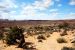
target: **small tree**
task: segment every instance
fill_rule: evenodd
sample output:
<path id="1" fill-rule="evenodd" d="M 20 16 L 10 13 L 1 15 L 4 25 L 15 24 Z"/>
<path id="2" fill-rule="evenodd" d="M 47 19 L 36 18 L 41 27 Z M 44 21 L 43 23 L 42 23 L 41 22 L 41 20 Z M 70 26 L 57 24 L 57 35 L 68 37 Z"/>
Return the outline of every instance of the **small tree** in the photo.
<path id="1" fill-rule="evenodd" d="M 0 27 L 0 40 L 3 39 L 4 35 L 3 37 L 4 30 L 4 27 Z"/>
<path id="2" fill-rule="evenodd" d="M 3 33 L 4 32 L 0 31 L 0 40 L 3 39 Z"/>
<path id="3" fill-rule="evenodd" d="M 9 34 L 7 34 L 6 41 L 7 44 L 10 45 L 14 44 L 19 43 L 18 47 L 23 47 L 23 46 L 25 42 L 23 33 L 24 31 L 24 29 L 16 26 L 11 28 L 10 29 Z M 17 42 L 18 39 L 20 42 Z"/>

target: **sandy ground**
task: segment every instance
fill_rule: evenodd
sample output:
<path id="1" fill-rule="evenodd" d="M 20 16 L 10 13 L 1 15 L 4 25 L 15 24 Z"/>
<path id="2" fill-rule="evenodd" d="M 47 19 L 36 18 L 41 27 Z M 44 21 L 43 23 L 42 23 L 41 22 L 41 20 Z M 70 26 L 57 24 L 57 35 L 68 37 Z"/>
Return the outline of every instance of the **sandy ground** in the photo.
<path id="1" fill-rule="evenodd" d="M 57 42 L 57 38 L 62 37 L 58 34 L 60 33 L 54 32 L 55 33 L 51 34 L 49 38 L 45 38 L 47 39 L 42 41 L 44 42 L 38 42 L 37 36 L 28 36 L 30 37 L 26 38 L 26 42 L 30 42 L 34 43 L 34 46 L 39 50 L 62 50 L 60 49 L 64 46 L 72 46 L 70 42 L 69 41 L 69 40 L 72 36 L 72 33 L 71 35 L 69 31 L 69 35 L 65 36 L 64 36 L 68 42 L 68 43 L 63 43 L 61 44 Z M 0 50 L 24 50 L 20 48 L 16 48 L 16 46 L 12 45 L 14 46 L 7 46 L 0 41 Z"/>
<path id="2" fill-rule="evenodd" d="M 57 38 L 61 37 L 59 33 L 55 32 L 52 34 L 51 35 L 51 36 L 42 42 L 42 43 L 37 41 L 36 37 L 29 37 L 25 40 L 28 41 L 33 42 L 38 50 L 62 50 L 60 49 L 64 46 L 70 47 L 71 45 L 71 43 L 67 42 L 69 43 L 65 43 L 61 44 L 57 43 Z M 72 35 L 70 35 L 68 36 L 66 36 L 66 40 L 69 41 L 68 38 L 70 36 Z"/>

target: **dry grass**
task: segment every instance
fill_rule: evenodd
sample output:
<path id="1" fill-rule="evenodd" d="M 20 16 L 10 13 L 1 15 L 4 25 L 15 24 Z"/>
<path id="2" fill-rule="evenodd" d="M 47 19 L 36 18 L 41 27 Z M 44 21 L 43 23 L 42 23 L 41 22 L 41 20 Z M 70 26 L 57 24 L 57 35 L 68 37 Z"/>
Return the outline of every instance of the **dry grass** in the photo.
<path id="1" fill-rule="evenodd" d="M 58 38 L 57 41 L 59 43 L 67 43 L 66 39 L 62 38 Z"/>

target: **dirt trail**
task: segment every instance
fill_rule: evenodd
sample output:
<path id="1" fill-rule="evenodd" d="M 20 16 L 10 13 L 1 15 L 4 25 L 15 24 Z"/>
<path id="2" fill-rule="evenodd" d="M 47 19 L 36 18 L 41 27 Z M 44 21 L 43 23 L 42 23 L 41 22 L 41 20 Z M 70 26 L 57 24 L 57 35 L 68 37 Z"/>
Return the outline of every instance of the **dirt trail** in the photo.
<path id="1" fill-rule="evenodd" d="M 54 33 L 50 36 L 52 37 L 50 37 L 41 44 L 38 43 L 37 48 L 40 50 L 60 50 L 61 47 L 60 46 L 57 42 L 56 39 L 57 39 L 59 35 L 56 33 Z"/>

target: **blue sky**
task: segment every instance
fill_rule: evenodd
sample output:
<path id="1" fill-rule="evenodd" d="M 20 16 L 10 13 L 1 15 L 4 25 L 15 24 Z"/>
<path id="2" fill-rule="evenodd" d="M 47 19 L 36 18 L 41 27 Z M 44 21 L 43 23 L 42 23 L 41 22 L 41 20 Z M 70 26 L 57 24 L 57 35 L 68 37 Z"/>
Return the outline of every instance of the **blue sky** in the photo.
<path id="1" fill-rule="evenodd" d="M 15 20 L 54 20 L 69 19 L 75 19 L 75 0 L 0 0 L 0 19 L 4 19 Z"/>

